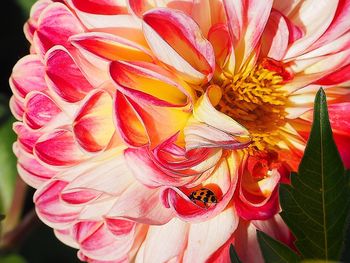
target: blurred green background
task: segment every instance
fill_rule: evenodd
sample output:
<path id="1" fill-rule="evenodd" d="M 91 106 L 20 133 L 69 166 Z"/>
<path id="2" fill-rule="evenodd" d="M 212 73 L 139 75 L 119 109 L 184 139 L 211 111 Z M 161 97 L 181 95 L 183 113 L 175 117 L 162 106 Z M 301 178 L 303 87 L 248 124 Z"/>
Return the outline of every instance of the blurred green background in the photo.
<path id="1" fill-rule="evenodd" d="M 34 0 L 2 0 L 1 5 L 2 13 L 0 17 L 1 21 L 0 34 L 1 39 L 0 64 L 1 69 L 0 100 L 0 214 L 6 214 L 8 219 L 11 215 L 9 215 L 17 177 L 16 164 L 16 159 L 12 152 L 12 145 L 16 137 L 12 130 L 12 122 L 14 121 L 8 107 L 9 98 L 11 97 L 11 91 L 9 87 L 8 80 L 14 65 L 19 59 L 29 53 L 29 45 L 23 34 L 23 26 L 29 15 L 31 5 L 36 1 Z M 19 216 L 19 222 L 15 228 L 23 227 L 23 219 L 27 220 L 24 229 L 12 244 L 10 248 L 0 250 L 0 263 L 21 263 L 25 262 L 32 263 L 68 263 L 80 262 L 76 256 L 76 250 L 66 246 L 57 240 L 51 229 L 39 221 L 33 214 L 33 205 L 32 198 L 34 190 L 28 187 L 25 193 L 25 197 L 22 211 Z M 20 201 L 20 194 L 15 193 L 16 199 Z M 7 223 L 4 219 L 3 226 Z"/>

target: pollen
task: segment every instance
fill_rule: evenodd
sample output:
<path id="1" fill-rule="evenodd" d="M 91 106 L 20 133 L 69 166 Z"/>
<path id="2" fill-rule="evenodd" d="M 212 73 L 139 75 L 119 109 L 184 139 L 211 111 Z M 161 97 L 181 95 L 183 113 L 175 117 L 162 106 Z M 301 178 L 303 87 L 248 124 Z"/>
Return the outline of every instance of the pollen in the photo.
<path id="1" fill-rule="evenodd" d="M 280 73 L 274 70 L 269 69 L 265 67 L 266 61 L 248 70 L 232 75 L 225 73 L 221 85 L 222 97 L 216 108 L 227 115 L 231 117 L 249 130 L 252 138 L 252 143 L 247 150 L 252 154 L 256 151 L 262 151 L 275 148 L 277 144 L 281 139 L 278 131 L 280 127 L 284 126 L 286 122 L 285 119 L 286 115 L 285 108 L 287 97 L 286 91 L 283 90 L 282 86 L 284 79 Z"/>

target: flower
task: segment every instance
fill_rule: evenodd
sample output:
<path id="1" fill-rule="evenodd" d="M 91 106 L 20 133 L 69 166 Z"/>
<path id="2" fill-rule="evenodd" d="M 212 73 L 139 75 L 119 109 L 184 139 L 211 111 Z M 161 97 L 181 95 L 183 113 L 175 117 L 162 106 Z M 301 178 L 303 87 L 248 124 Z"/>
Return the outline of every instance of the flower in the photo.
<path id="1" fill-rule="evenodd" d="M 62 242 L 79 250 L 78 255 L 82 261 L 94 262 L 228 262 L 228 247 L 233 242 L 243 262 L 258 262 L 262 260 L 254 230 L 259 229 L 291 246 L 291 234 L 279 216 L 278 184 L 289 182 L 289 172 L 297 169 L 310 128 L 314 95 L 320 85 L 327 91 L 332 127 L 344 161 L 349 167 L 350 157 L 346 150 L 349 145 L 349 90 L 350 22 L 346 17 L 350 8 L 350 0 L 333 1 L 183 0 L 145 1 L 135 0 L 71 0 L 59 1 L 41 0 L 35 3 L 24 29 L 31 46 L 31 54 L 21 59 L 14 67 L 10 82 L 14 94 L 10 103 L 13 114 L 19 120 L 13 125 L 18 137 L 13 149 L 18 158 L 18 172 L 27 183 L 37 189 L 34 198 L 37 213 L 41 220 L 54 229 L 56 235 Z"/>

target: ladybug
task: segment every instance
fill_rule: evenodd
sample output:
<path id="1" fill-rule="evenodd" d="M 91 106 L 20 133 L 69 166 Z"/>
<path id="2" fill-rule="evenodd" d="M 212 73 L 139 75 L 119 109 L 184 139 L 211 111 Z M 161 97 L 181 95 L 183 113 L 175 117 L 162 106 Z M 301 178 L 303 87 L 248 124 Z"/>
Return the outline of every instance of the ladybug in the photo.
<path id="1" fill-rule="evenodd" d="M 216 195 L 210 190 L 206 188 L 201 188 L 199 189 L 194 191 L 189 195 L 189 199 L 193 202 L 198 201 L 202 202 L 207 208 L 208 206 L 209 205 L 215 203 L 216 205 L 217 201 L 218 203 Z"/>

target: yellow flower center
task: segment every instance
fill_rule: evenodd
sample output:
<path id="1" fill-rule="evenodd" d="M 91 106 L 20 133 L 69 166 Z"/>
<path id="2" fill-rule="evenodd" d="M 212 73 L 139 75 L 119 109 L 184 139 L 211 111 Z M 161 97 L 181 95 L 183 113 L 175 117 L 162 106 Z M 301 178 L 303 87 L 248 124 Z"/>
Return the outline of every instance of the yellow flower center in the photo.
<path id="1" fill-rule="evenodd" d="M 249 70 L 243 71 L 233 76 L 225 73 L 223 79 L 221 86 L 222 93 L 222 97 L 216 108 L 229 116 L 249 130 L 252 139 L 252 143 L 247 150 L 251 155 L 256 151 L 273 150 L 281 139 L 279 129 L 286 124 L 285 118 L 286 114 L 285 110 L 285 106 L 287 99 L 287 94 L 282 88 L 283 77 L 275 71 L 267 69 L 260 64 Z"/>

